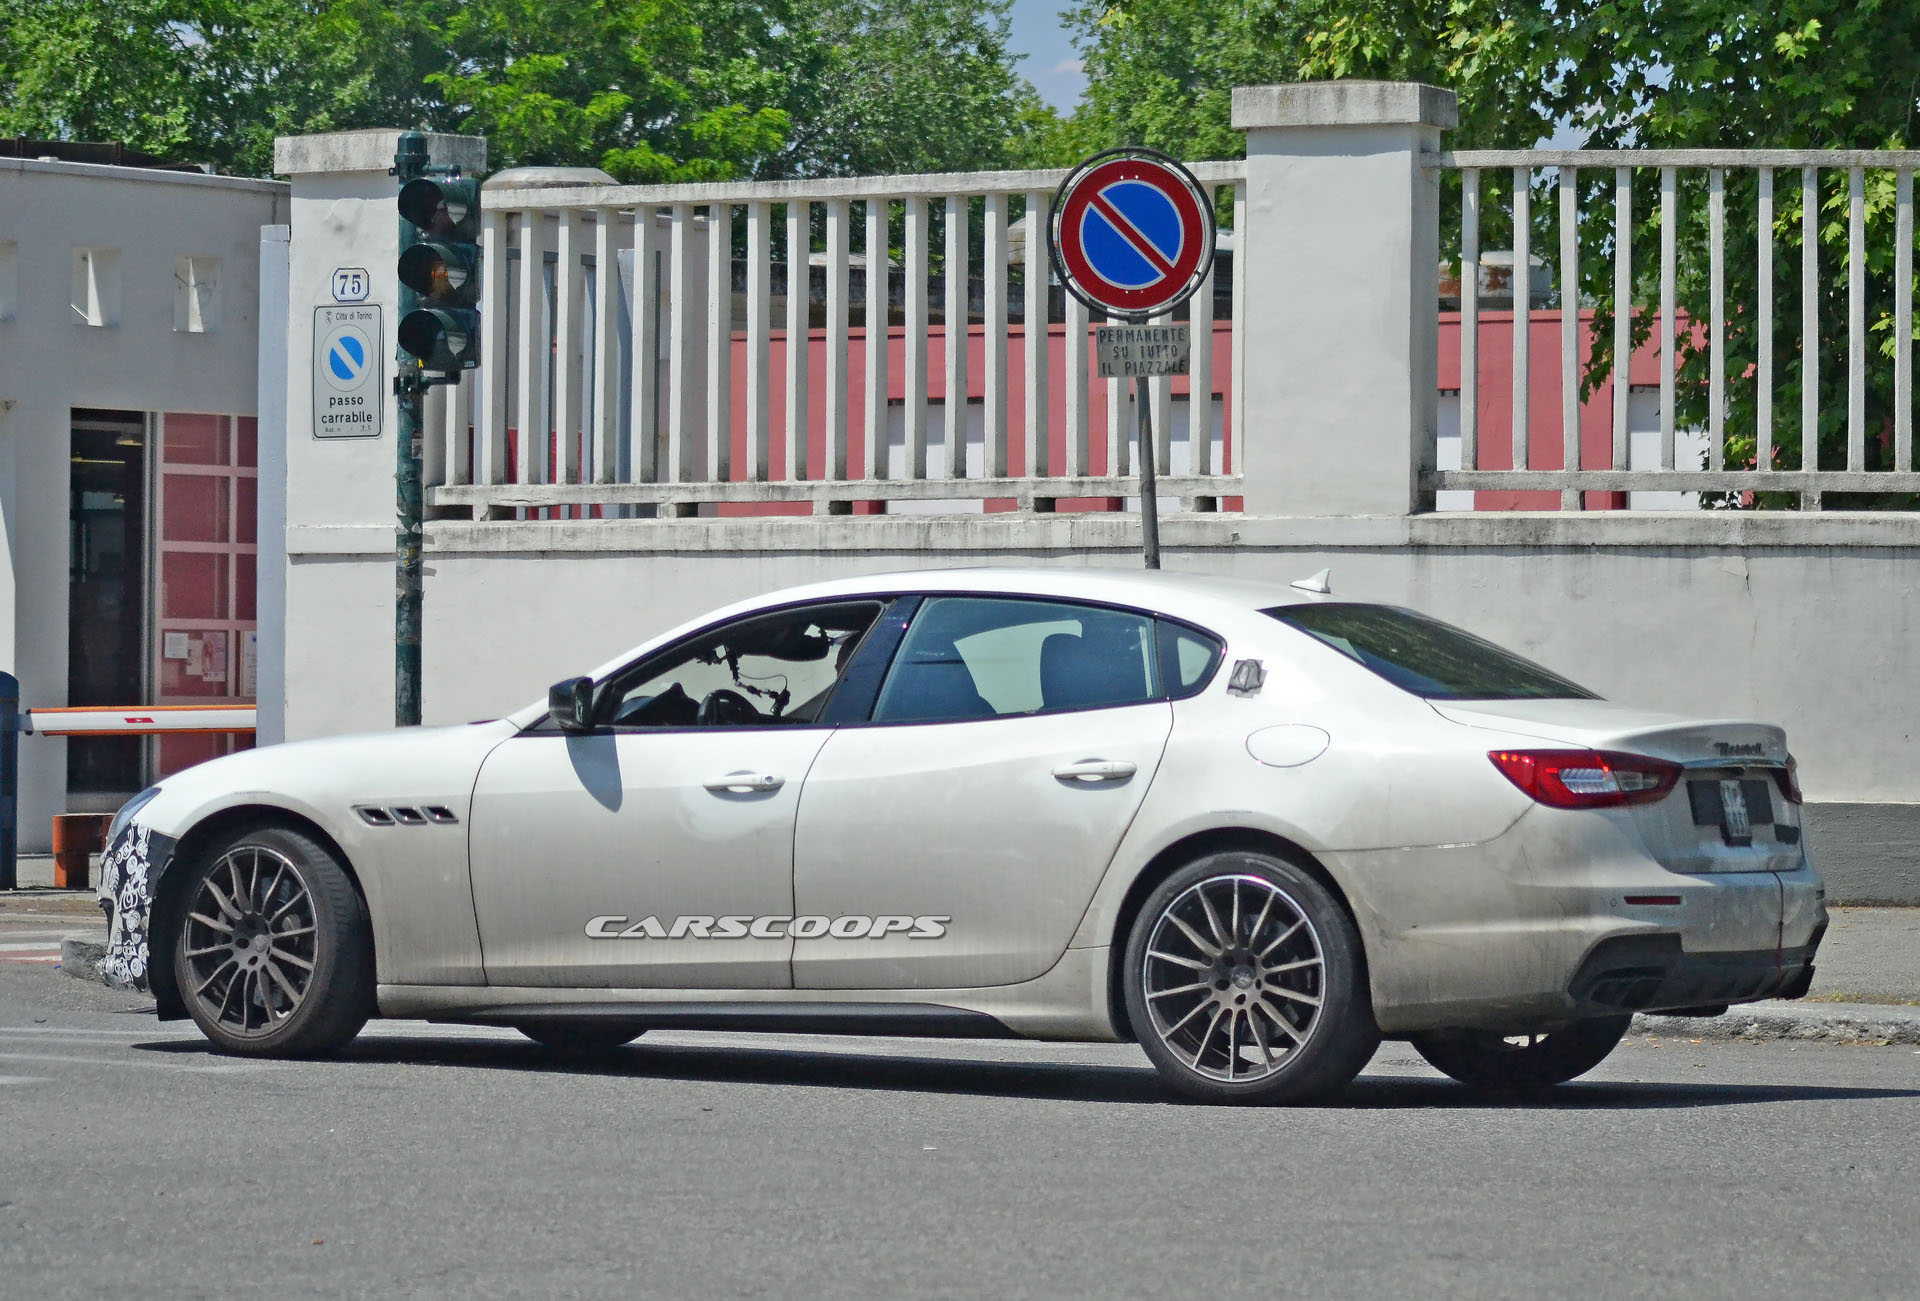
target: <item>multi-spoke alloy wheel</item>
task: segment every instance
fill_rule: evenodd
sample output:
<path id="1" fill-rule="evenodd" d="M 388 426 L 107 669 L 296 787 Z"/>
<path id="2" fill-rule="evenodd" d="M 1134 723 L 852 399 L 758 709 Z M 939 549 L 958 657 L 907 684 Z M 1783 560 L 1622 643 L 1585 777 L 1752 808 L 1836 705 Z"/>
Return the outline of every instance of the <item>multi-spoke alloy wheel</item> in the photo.
<path id="1" fill-rule="evenodd" d="M 1169 1081 L 1192 1096 L 1219 1101 L 1277 1101 L 1312 1096 L 1345 1084 L 1377 1047 L 1357 934 L 1347 913 L 1317 880 L 1291 863 L 1255 854 L 1225 853 L 1210 856 L 1173 874 L 1147 901 L 1136 920 L 1127 950 L 1124 984 L 1134 1034 Z"/>
<path id="2" fill-rule="evenodd" d="M 1142 976 L 1153 1032 L 1197 1073 L 1222 1081 L 1254 1081 L 1283 1069 L 1288 1055 L 1308 1042 L 1319 1022 L 1324 961 L 1318 938 L 1298 903 L 1268 880 L 1250 874 L 1211 878 L 1191 886 L 1162 912 L 1149 939 Z"/>
<path id="3" fill-rule="evenodd" d="M 189 872 L 178 906 L 173 958 L 176 985 L 190 1015 L 216 1045 L 233 1053 L 289 1055 L 328 1051 L 353 1038 L 372 1011 L 373 977 L 370 928 L 359 895 L 334 855 L 307 837 L 283 828 L 260 828 L 213 847 Z"/>
<path id="4" fill-rule="evenodd" d="M 184 933 L 191 986 L 183 991 L 207 1017 L 232 1034 L 255 1039 L 269 1033 L 296 1012 L 309 991 L 315 969 L 314 905 L 297 866 L 286 855 L 258 844 L 242 843 L 223 854 L 203 876 L 189 906 Z"/>

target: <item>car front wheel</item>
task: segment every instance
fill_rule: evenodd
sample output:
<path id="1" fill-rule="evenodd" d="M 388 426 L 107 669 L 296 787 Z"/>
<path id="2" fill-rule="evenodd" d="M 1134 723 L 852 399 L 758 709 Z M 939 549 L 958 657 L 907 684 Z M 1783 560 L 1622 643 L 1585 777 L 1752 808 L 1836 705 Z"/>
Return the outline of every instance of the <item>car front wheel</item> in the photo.
<path id="1" fill-rule="evenodd" d="M 254 829 L 215 846 L 191 868 L 176 929 L 173 957 L 174 975 L 188 1012 L 206 1036 L 222 1051 L 244 1055 L 293 1057 L 328 1053 L 353 1040 L 374 1010 L 375 982 L 371 927 L 363 902 L 339 860 L 313 839 L 284 827 Z"/>
<path id="2" fill-rule="evenodd" d="M 1255 853 L 1223 851 L 1177 870 L 1150 895 L 1132 927 L 1124 959 L 1123 988 L 1134 1034 L 1165 1079 L 1183 1094 L 1207 1102 L 1262 1103 L 1304 1101 L 1341 1089 L 1360 1071 L 1378 1046 L 1359 936 L 1348 913 L 1319 881 L 1293 863 Z"/>
<path id="3" fill-rule="evenodd" d="M 1523 1092 L 1562 1084 L 1588 1072 L 1608 1056 L 1626 1034 L 1631 1016 L 1590 1018 L 1547 1033 L 1504 1036 L 1492 1031 L 1462 1030 L 1435 1031 L 1412 1037 L 1412 1046 L 1431 1065 L 1457 1081 L 1485 1092 Z"/>

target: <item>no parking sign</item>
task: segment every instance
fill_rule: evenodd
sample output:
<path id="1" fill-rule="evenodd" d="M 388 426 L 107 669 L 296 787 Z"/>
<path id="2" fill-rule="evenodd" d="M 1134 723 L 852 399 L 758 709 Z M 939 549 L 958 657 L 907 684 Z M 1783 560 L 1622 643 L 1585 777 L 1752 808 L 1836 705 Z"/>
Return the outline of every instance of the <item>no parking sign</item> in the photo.
<path id="1" fill-rule="evenodd" d="M 1214 259 L 1215 229 L 1210 199 L 1190 172 L 1170 156 L 1142 148 L 1121 148 L 1096 154 L 1069 172 L 1056 193 L 1048 229 L 1050 261 L 1065 290 L 1096 311 L 1123 317 L 1129 324 L 1100 327 L 1096 333 L 1097 369 L 1103 378 L 1133 379 L 1136 391 L 1143 554 L 1147 568 L 1159 569 L 1156 474 L 1147 377 L 1187 373 L 1190 359 L 1190 325 L 1176 323 L 1146 324 L 1151 317 L 1171 312 L 1205 283 Z"/>
<path id="2" fill-rule="evenodd" d="M 1054 268 L 1066 290 L 1095 310 L 1125 316 L 1136 322 L 1170 311 L 1196 292 L 1214 261 L 1215 226 L 1210 201 L 1193 175 L 1174 159 L 1152 150 L 1125 148 L 1094 155 L 1070 172 L 1056 193 L 1048 235 Z"/>

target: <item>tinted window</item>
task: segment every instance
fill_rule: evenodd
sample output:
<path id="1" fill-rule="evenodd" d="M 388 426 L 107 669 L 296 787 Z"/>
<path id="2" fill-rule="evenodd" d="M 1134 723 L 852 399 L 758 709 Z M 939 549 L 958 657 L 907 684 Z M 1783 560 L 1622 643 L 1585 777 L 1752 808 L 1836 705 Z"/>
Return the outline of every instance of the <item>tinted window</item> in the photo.
<path id="1" fill-rule="evenodd" d="M 1493 644 L 1441 622 L 1406 609 L 1369 604 L 1307 603 L 1264 610 L 1271 617 L 1297 628 L 1355 660 L 1410 693 L 1432 699 L 1596 698 L 1591 692 Z"/>
<path id="2" fill-rule="evenodd" d="M 925 602 L 909 629 L 882 688 L 872 719 L 878 722 L 936 722 L 1132 704 L 1156 698 L 1153 621 L 1142 615 L 1055 602 L 941 596 Z"/>
<path id="3" fill-rule="evenodd" d="M 1220 642 L 1208 635 L 1184 626 L 1163 621 L 1160 625 L 1160 667 L 1167 694 L 1175 700 L 1199 693 L 1211 678 L 1224 650 Z"/>
<path id="4" fill-rule="evenodd" d="M 826 606 L 811 606 L 742 620 L 700 635 L 648 659 L 612 688 L 604 716 L 619 727 L 759 726 L 815 722 L 858 643 L 881 609 L 877 602 L 860 602 Z"/>

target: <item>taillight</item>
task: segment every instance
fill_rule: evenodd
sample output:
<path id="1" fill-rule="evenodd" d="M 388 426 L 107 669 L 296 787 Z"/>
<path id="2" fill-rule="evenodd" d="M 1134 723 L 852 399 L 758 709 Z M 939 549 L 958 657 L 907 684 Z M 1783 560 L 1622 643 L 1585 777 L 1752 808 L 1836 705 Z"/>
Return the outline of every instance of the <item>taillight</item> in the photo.
<path id="1" fill-rule="evenodd" d="M 1673 789 L 1683 770 L 1680 764 L 1646 756 L 1588 750 L 1490 751 L 1489 758 L 1498 769 L 1522 791 L 1540 803 L 1556 808 L 1587 809 L 1657 802 Z"/>
<path id="2" fill-rule="evenodd" d="M 1783 798 L 1789 802 L 1797 805 L 1803 803 L 1803 796 L 1797 778 L 1797 762 L 1790 753 L 1784 768 L 1774 770 L 1775 781 Z"/>

